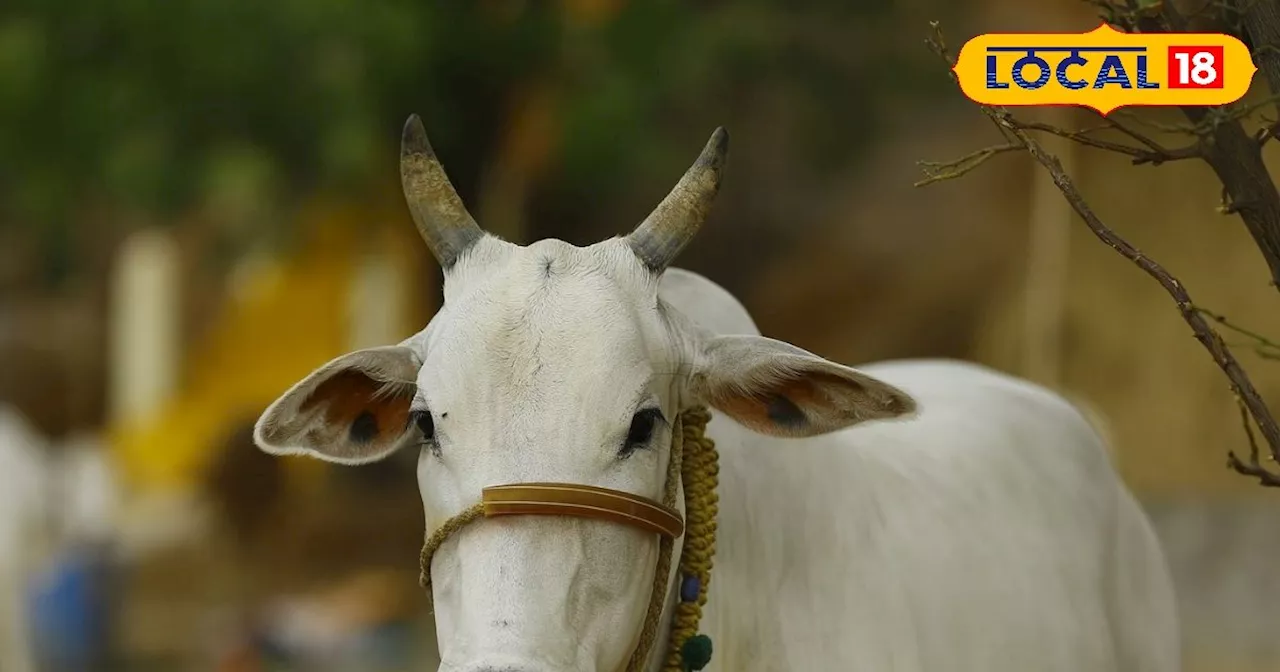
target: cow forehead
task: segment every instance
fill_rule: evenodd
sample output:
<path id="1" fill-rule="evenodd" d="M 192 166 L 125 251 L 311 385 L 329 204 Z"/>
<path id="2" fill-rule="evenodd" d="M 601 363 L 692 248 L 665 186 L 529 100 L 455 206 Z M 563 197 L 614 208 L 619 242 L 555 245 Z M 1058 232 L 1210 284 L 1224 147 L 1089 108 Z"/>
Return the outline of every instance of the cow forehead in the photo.
<path id="1" fill-rule="evenodd" d="M 457 293 L 440 320 L 434 321 L 420 381 L 428 392 L 455 394 L 468 389 L 490 394 L 497 390 L 511 402 L 510 394 L 523 394 L 532 402 L 558 392 L 574 395 L 598 393 L 596 388 L 642 386 L 655 358 L 662 355 L 664 324 L 657 305 L 655 281 L 636 271 L 640 266 L 630 259 L 618 259 L 615 250 L 602 245 L 580 248 L 557 241 L 543 241 L 528 247 L 517 247 L 473 274 L 466 292 Z"/>

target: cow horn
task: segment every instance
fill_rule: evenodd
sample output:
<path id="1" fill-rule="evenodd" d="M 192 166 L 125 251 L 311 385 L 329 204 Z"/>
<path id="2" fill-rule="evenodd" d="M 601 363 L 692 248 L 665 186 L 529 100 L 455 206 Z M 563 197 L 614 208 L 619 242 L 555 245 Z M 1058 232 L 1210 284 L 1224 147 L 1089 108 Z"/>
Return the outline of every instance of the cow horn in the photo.
<path id="1" fill-rule="evenodd" d="M 416 228 L 443 269 L 447 269 L 485 234 L 468 212 L 446 175 L 429 142 L 423 125 L 418 115 L 412 114 L 403 128 L 400 165 L 403 191 Z"/>
<path id="2" fill-rule="evenodd" d="M 716 129 L 699 157 L 670 192 L 648 217 L 627 237 L 627 241 L 637 256 L 653 271 L 660 272 L 668 266 L 697 232 L 705 220 L 718 190 L 728 147 L 728 133 L 721 127 Z"/>

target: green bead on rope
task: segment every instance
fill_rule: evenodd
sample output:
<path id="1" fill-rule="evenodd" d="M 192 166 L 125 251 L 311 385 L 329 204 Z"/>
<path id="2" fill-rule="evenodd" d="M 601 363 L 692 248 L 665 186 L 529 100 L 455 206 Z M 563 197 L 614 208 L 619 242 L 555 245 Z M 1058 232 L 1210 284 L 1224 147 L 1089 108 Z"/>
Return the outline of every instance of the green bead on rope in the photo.
<path id="1" fill-rule="evenodd" d="M 712 654 L 712 642 L 708 636 L 700 634 L 691 637 L 682 645 L 681 650 L 682 661 L 685 672 L 695 672 L 703 669 L 710 661 Z"/>

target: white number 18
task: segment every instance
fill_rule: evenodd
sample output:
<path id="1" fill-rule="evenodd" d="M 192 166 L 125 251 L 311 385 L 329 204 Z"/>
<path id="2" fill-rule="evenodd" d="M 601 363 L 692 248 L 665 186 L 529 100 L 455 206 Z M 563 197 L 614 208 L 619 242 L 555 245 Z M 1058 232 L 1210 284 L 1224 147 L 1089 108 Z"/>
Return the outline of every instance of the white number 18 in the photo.
<path id="1" fill-rule="evenodd" d="M 1185 52 L 1173 54 L 1178 63 L 1178 75 L 1181 82 L 1185 83 L 1189 81 L 1202 86 L 1213 83 L 1217 78 L 1213 54 L 1206 52 L 1197 52 L 1193 55 Z"/>

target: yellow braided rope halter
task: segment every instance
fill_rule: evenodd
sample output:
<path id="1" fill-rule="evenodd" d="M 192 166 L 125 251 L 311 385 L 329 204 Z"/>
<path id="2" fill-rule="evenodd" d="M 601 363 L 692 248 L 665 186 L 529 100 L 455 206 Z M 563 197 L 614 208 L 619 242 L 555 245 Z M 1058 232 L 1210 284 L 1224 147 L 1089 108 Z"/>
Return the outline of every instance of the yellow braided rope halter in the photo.
<path id="1" fill-rule="evenodd" d="M 433 602 L 433 596 L 430 572 L 431 560 L 439 546 L 456 532 L 467 525 L 484 516 L 484 503 L 478 503 L 466 509 L 448 520 L 440 527 L 427 537 L 420 555 L 420 584 L 426 592 L 428 601 Z"/>
<path id="2" fill-rule="evenodd" d="M 680 598 L 673 617 L 663 672 L 682 672 L 701 669 L 711 657 L 710 640 L 698 634 L 698 627 L 707 598 L 716 540 L 718 504 L 718 454 L 713 440 L 705 435 L 706 426 L 711 417 L 707 409 L 699 407 L 682 412 L 684 449 L 682 469 L 686 507 L 686 525 L 680 563 Z M 686 656 L 699 659 L 685 661 Z"/>

